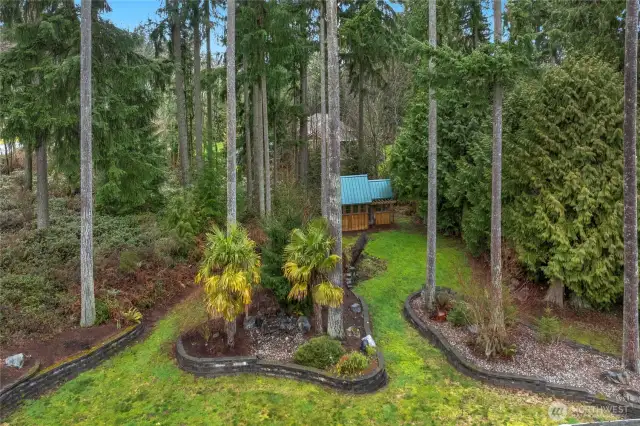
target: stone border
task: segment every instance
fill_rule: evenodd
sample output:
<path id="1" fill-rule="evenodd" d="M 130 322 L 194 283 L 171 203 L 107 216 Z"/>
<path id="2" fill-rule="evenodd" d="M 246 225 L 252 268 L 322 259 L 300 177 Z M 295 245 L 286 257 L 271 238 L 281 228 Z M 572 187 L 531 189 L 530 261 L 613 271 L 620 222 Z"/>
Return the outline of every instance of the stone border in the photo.
<path id="1" fill-rule="evenodd" d="M 25 400 L 35 398 L 65 382 L 74 378 L 81 373 L 97 366 L 102 362 L 122 350 L 143 333 L 145 327 L 143 323 L 139 323 L 122 333 L 78 356 L 69 361 L 50 367 L 38 372 L 31 377 L 25 376 L 17 382 L 0 390 L 0 419 L 6 419 Z"/>
<path id="2" fill-rule="evenodd" d="M 436 329 L 431 327 L 420 319 L 410 304 L 412 300 L 420 295 L 420 290 L 408 296 L 404 304 L 404 314 L 407 320 L 425 337 L 435 346 L 443 352 L 450 364 L 460 372 L 470 377 L 488 384 L 552 395 L 558 397 L 604 407 L 619 414 L 625 413 L 629 418 L 640 418 L 640 406 L 631 403 L 625 404 L 605 398 L 601 398 L 581 388 L 551 383 L 536 377 L 489 371 L 470 362 L 458 352 L 456 348 L 449 344 L 445 337 Z"/>
<path id="3" fill-rule="evenodd" d="M 338 377 L 319 369 L 293 364 L 263 360 L 253 356 L 205 358 L 194 357 L 187 354 L 184 348 L 181 337 L 179 337 L 176 346 L 176 356 L 180 368 L 197 376 L 206 377 L 217 377 L 227 375 L 233 375 L 245 373 L 300 380 L 322 385 L 343 391 L 355 393 L 372 393 L 384 387 L 388 381 L 383 354 L 377 347 L 378 366 L 375 370 L 365 375 L 353 378 Z M 355 295 L 361 304 L 364 323 L 365 335 L 371 334 L 371 329 L 367 306 L 359 295 Z"/>

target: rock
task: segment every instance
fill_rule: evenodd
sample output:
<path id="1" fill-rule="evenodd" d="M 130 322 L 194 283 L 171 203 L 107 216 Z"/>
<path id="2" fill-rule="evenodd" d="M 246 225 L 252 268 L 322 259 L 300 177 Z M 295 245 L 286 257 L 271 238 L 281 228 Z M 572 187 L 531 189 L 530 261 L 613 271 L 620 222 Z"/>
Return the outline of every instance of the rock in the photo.
<path id="1" fill-rule="evenodd" d="M 278 328 L 281 330 L 288 331 L 292 331 L 296 328 L 296 324 L 297 322 L 295 318 L 286 316 L 284 316 L 279 318 L 278 323 Z"/>
<path id="2" fill-rule="evenodd" d="M 256 321 L 256 317 L 254 316 L 248 316 L 247 318 L 246 316 L 243 322 L 243 327 L 245 330 L 249 330 L 253 329 L 257 327 Z"/>
<path id="3" fill-rule="evenodd" d="M 619 385 L 628 385 L 630 382 L 629 374 L 625 370 L 617 369 L 612 369 L 610 370 L 605 370 L 601 375 L 602 379 L 611 383 Z"/>
<path id="4" fill-rule="evenodd" d="M 300 316 L 297 320 L 297 327 L 302 333 L 306 333 L 310 331 L 311 327 L 309 320 L 306 316 Z"/>
<path id="5" fill-rule="evenodd" d="M 351 326 L 347 328 L 346 333 L 347 337 L 349 337 L 360 338 L 361 334 L 360 329 L 356 326 Z"/>
<path id="6" fill-rule="evenodd" d="M 360 351 L 366 352 L 366 348 L 370 346 L 375 348 L 376 346 L 375 342 L 372 337 L 371 335 L 368 335 L 361 339 Z"/>
<path id="7" fill-rule="evenodd" d="M 23 367 L 25 357 L 23 353 L 19 353 L 8 357 L 5 360 L 5 365 L 19 369 Z"/>
<path id="8" fill-rule="evenodd" d="M 356 303 L 355 303 L 351 305 L 350 308 L 354 313 L 360 313 L 362 312 L 362 308 L 360 304 Z"/>
<path id="9" fill-rule="evenodd" d="M 467 329 L 471 334 L 476 335 L 478 334 L 478 326 L 474 324 L 472 324 L 467 326 Z"/>
<path id="10" fill-rule="evenodd" d="M 619 391 L 623 399 L 631 403 L 638 404 L 640 404 L 640 392 L 630 389 L 624 389 Z"/>

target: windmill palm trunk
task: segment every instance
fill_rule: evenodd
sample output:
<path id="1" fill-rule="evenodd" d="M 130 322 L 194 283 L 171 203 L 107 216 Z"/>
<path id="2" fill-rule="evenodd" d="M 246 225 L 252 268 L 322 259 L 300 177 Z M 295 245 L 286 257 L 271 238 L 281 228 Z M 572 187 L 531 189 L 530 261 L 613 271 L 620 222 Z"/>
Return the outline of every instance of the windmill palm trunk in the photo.
<path id="1" fill-rule="evenodd" d="M 622 363 L 624 368 L 634 372 L 640 372 L 640 351 L 638 313 L 638 245 L 637 210 L 637 158 L 636 149 L 637 79 L 637 54 L 638 0 L 627 0 L 626 15 L 624 85 L 624 221 L 623 229 L 624 239 L 624 290 Z"/>
<path id="2" fill-rule="evenodd" d="M 92 228 L 93 224 L 92 171 L 92 73 L 91 65 L 92 55 L 92 40 L 91 27 L 92 21 L 91 0 L 82 0 L 81 7 L 81 85 L 80 89 L 81 125 L 81 219 L 80 263 L 81 269 L 81 315 L 80 326 L 85 327 L 92 326 L 95 322 L 95 311 L 93 265 L 93 239 Z"/>
<path id="3" fill-rule="evenodd" d="M 428 158 L 428 201 L 427 224 L 428 241 L 427 242 L 427 280 L 426 285 L 423 291 L 423 299 L 428 312 L 433 311 L 434 305 L 436 282 L 436 231 L 437 209 L 437 102 L 434 89 L 431 86 L 429 89 L 429 135 Z M 429 42 L 431 46 L 436 47 L 436 0 L 429 0 Z M 432 60 L 430 60 L 429 67 L 433 74 L 434 65 Z"/>
<path id="4" fill-rule="evenodd" d="M 329 199 L 328 208 L 328 221 L 331 234 L 335 241 L 333 253 L 340 256 L 340 260 L 331 273 L 329 277 L 334 286 L 342 287 L 342 232 L 340 170 L 340 141 L 338 134 L 340 115 L 339 71 L 338 52 L 337 15 L 337 0 L 327 0 L 328 28 L 328 77 L 329 123 L 328 127 L 329 143 L 328 195 Z M 342 307 L 337 308 L 329 308 L 328 325 L 328 333 L 331 337 L 342 338 L 344 334 L 342 312 Z"/>

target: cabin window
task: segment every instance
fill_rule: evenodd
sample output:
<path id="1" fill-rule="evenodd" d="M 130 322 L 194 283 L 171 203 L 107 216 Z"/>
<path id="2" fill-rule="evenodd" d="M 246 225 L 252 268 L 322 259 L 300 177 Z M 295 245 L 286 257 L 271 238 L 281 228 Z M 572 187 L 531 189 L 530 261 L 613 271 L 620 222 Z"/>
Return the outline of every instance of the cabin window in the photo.
<path id="1" fill-rule="evenodd" d="M 350 214 L 351 212 L 351 207 L 352 206 L 349 205 L 345 206 L 345 212 L 346 214 Z"/>

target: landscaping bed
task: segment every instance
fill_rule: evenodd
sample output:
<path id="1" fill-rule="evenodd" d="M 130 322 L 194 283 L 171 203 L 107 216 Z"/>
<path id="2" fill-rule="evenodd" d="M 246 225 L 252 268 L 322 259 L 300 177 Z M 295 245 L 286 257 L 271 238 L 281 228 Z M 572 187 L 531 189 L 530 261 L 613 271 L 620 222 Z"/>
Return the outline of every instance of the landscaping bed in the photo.
<path id="1" fill-rule="evenodd" d="M 474 377 L 501 385 L 551 393 L 560 396 L 594 402 L 608 403 L 626 408 L 623 412 L 635 416 L 640 415 L 640 405 L 636 401 L 640 387 L 640 375 L 628 373 L 622 373 L 618 369 L 621 363 L 619 359 L 591 348 L 580 347 L 561 340 L 549 343 L 541 342 L 534 329 L 518 322 L 508 330 L 508 338 L 516 352 L 510 357 L 502 356 L 488 359 L 480 353 L 475 344 L 478 329 L 473 324 L 457 327 L 450 322 L 437 320 L 426 312 L 418 291 L 409 297 L 405 306 L 405 310 L 410 319 L 447 354 L 448 359 L 462 371 Z M 613 379 L 605 378 L 614 375 Z"/>
<path id="2" fill-rule="evenodd" d="M 322 331 L 315 330 L 312 325 L 313 321 L 305 316 L 288 315 L 279 306 L 271 291 L 263 288 L 255 294 L 247 315 L 240 316 L 236 322 L 236 331 L 233 348 L 226 345 L 225 325 L 223 319 L 214 319 L 203 323 L 183 334 L 180 339 L 180 344 L 188 356 L 201 359 L 247 357 L 268 361 L 283 363 L 296 363 L 296 353 L 301 346 L 315 337 L 322 335 Z M 366 313 L 362 302 L 351 290 L 345 290 L 343 302 L 345 337 L 340 343 L 342 355 L 360 351 L 362 338 L 372 333 L 366 317 Z M 379 361 L 377 356 L 371 356 L 367 367 L 357 374 L 366 375 L 378 368 Z M 322 319 L 325 327 L 327 322 L 326 310 Z"/>

